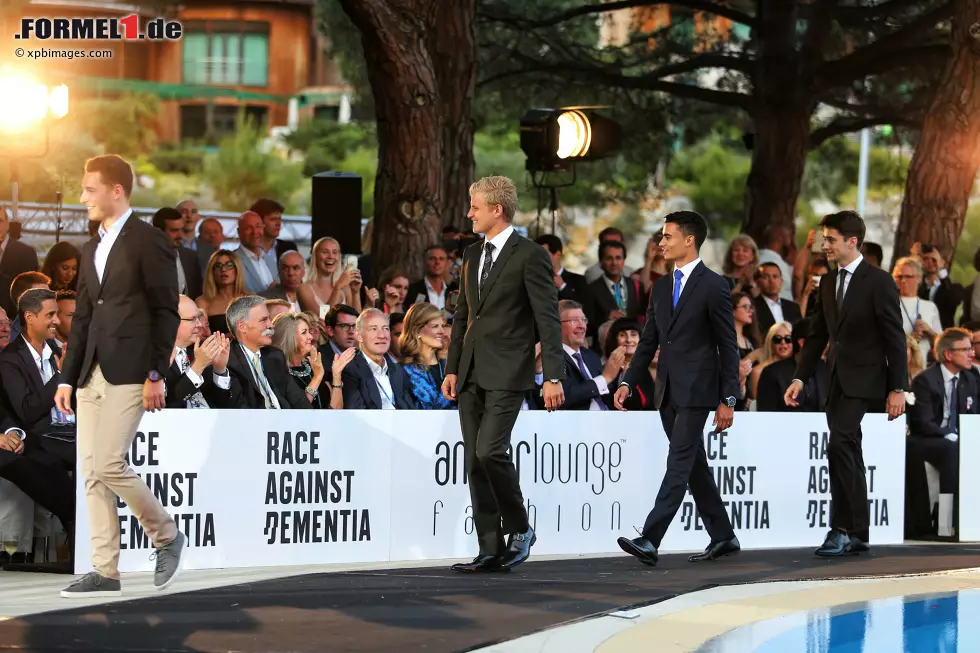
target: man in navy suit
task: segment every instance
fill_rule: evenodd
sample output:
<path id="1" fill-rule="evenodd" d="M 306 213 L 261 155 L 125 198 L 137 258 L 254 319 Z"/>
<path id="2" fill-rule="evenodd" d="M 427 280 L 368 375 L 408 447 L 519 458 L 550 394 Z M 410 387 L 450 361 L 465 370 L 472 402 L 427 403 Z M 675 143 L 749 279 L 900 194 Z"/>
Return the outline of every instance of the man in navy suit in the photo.
<path id="1" fill-rule="evenodd" d="M 344 369 L 342 375 L 342 390 L 345 409 L 414 409 L 418 407 L 409 386 L 405 372 L 386 355 L 391 339 L 388 315 L 377 309 L 368 308 L 356 319 L 355 328 L 357 333 L 358 353 Z"/>
<path id="2" fill-rule="evenodd" d="M 644 329 L 629 368 L 614 397 L 614 407 L 624 411 L 624 402 L 632 393 L 641 372 L 646 372 L 658 347 L 660 351 L 653 406 L 659 410 L 669 443 L 666 471 L 654 506 L 646 520 L 640 537 L 633 539 L 622 537 L 617 541 L 622 549 L 649 566 L 656 564 L 661 541 L 682 502 L 688 485 L 711 541 L 704 552 L 690 557 L 691 562 L 710 560 L 740 551 L 740 547 L 707 461 L 702 435 L 709 411 L 715 409 L 714 432 L 721 432 L 732 426 L 734 408 L 739 392 L 738 368 L 739 358 L 728 282 L 703 264 L 698 252 L 707 236 L 707 224 L 703 217 L 692 211 L 679 211 L 666 216 L 661 245 L 665 259 L 674 263 L 674 274 L 658 280 L 653 287 Z"/>
<path id="3" fill-rule="evenodd" d="M 588 323 L 581 304 L 572 300 L 561 300 L 559 304 L 562 344 L 564 352 L 565 380 L 565 402 L 559 409 L 564 410 L 609 410 L 606 401 L 609 397 L 609 385 L 613 384 L 625 361 L 625 356 L 621 350 L 614 352 L 604 367 L 599 356 L 585 346 L 585 342 Z"/>

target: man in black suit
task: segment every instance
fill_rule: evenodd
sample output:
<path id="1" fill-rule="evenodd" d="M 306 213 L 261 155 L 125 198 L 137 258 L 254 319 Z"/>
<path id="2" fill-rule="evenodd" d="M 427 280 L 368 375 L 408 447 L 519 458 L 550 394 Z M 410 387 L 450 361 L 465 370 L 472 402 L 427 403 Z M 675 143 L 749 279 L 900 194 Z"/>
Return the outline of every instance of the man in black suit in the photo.
<path id="1" fill-rule="evenodd" d="M 585 307 L 589 305 L 588 286 L 585 277 L 565 269 L 562 263 L 563 253 L 563 244 L 560 238 L 552 234 L 542 234 L 534 241 L 543 247 L 547 252 L 552 262 L 554 283 L 558 291 L 559 300 L 573 300 Z"/>
<path id="2" fill-rule="evenodd" d="M 443 246 L 435 245 L 427 248 L 425 252 L 425 274 L 423 278 L 409 285 L 404 306 L 406 313 L 410 306 L 416 303 L 427 302 L 432 304 L 441 309 L 446 309 L 448 295 L 459 288 L 455 281 L 446 282 L 445 278 L 450 262 L 449 255 Z"/>
<path id="3" fill-rule="evenodd" d="M 464 253 L 459 300 L 454 319 L 443 390 L 445 398 L 458 401 L 479 554 L 472 562 L 452 566 L 459 572 L 482 572 L 508 570 L 526 560 L 536 537 L 529 523 L 517 472 L 508 453 L 511 435 L 527 391 L 535 388 L 535 343 L 542 342 L 543 401 L 550 412 L 563 404 L 563 355 L 557 297 L 551 263 L 542 248 L 517 233 L 511 224 L 517 208 L 517 191 L 510 178 L 495 176 L 481 179 L 470 187 L 471 204 L 468 216 L 476 233 L 485 234 L 484 242 L 468 247 Z M 506 533 L 510 538 L 505 549 L 503 539 Z"/>
<path id="4" fill-rule="evenodd" d="M 598 354 L 585 347 L 586 334 L 588 321 L 584 313 L 582 305 L 573 300 L 561 300 L 559 304 L 562 344 L 564 352 L 565 380 L 563 387 L 565 394 L 565 400 L 561 410 L 608 410 L 607 400 L 610 396 L 609 385 L 613 384 L 625 362 L 625 355 L 621 349 L 612 353 L 604 366 Z"/>
<path id="5" fill-rule="evenodd" d="M 859 252 L 865 233 L 864 220 L 851 210 L 825 216 L 820 224 L 824 235 L 824 251 L 829 262 L 837 262 L 837 270 L 822 277 L 818 291 L 820 300 L 808 313 L 810 328 L 794 379 L 784 395 L 784 401 L 794 408 L 806 381 L 811 378 L 828 343 L 827 363 L 830 379 L 827 413 L 830 438 L 827 452 L 832 501 L 831 528 L 824 543 L 814 552 L 820 557 L 834 557 L 868 551 L 869 523 L 866 476 L 862 450 L 861 420 L 867 412 L 877 412 L 886 407 L 891 421 L 904 413 L 908 373 L 905 335 L 902 324 L 897 286 L 886 271 L 868 264 Z"/>
<path id="6" fill-rule="evenodd" d="M 589 334 L 594 339 L 597 335 L 598 327 L 605 322 L 623 317 L 637 318 L 643 314 L 642 298 L 639 293 L 639 284 L 623 272 L 627 251 L 625 246 L 621 241 L 609 240 L 602 242 L 599 247 L 599 264 L 604 274 L 587 286 L 592 308 L 587 312 L 590 321 Z"/>
<path id="7" fill-rule="evenodd" d="M 262 297 L 266 299 L 278 299 L 286 301 L 289 305 L 292 312 L 301 312 L 298 296 L 299 287 L 303 284 L 306 271 L 305 264 L 302 255 L 295 251 L 287 251 L 281 255 L 278 262 L 279 278 L 279 283 L 274 285 L 269 288 L 258 293 Z"/>
<path id="8" fill-rule="evenodd" d="M 824 410 L 828 394 L 829 380 L 824 360 L 819 360 L 814 374 L 807 382 L 802 393 L 797 399 L 798 407 L 788 407 L 784 400 L 785 392 L 795 377 L 796 370 L 806 338 L 809 322 L 803 321 L 793 325 L 790 338 L 793 342 L 793 357 L 771 363 L 764 368 L 760 375 L 757 388 L 757 411 L 762 412 L 820 412 Z"/>
<path id="9" fill-rule="evenodd" d="M 177 333 L 171 364 L 164 377 L 167 390 L 167 408 L 184 409 L 219 408 L 236 408 L 231 392 L 231 378 L 227 368 L 232 342 L 222 333 L 214 333 L 206 338 L 202 337 L 206 320 L 193 300 L 182 294 L 179 299 L 178 312 L 181 321 Z"/>
<path id="10" fill-rule="evenodd" d="M 203 291 L 203 273 L 195 252 L 183 246 L 183 233 L 182 229 L 185 222 L 184 217 L 175 208 L 165 207 L 158 210 L 154 215 L 151 222 L 156 228 L 160 229 L 172 244 L 174 249 L 175 267 L 177 274 L 179 292 L 193 298 L 200 297 Z"/>
<path id="11" fill-rule="evenodd" d="M 704 552 L 690 557 L 691 562 L 711 560 L 740 551 L 740 547 L 707 461 L 702 439 L 705 422 L 710 411 L 715 409 L 715 433 L 722 432 L 731 426 L 739 389 L 739 358 L 729 285 L 725 279 L 707 268 L 700 259 L 699 250 L 707 236 L 707 223 L 701 215 L 687 210 L 666 215 L 661 244 L 665 259 L 674 265 L 674 275 L 662 277 L 654 284 L 642 334 L 629 367 L 614 397 L 614 407 L 625 411 L 624 403 L 635 390 L 640 373 L 646 373 L 658 348 L 660 352 L 654 395 L 654 406 L 659 412 L 670 444 L 665 473 L 656 501 L 638 538 L 619 537 L 619 546 L 645 564 L 654 566 L 658 559 L 658 548 L 689 487 L 699 513 L 711 538 Z"/>
<path id="12" fill-rule="evenodd" d="M 250 209 L 261 217 L 263 225 L 263 233 L 260 244 L 263 251 L 268 252 L 274 248 L 275 252 L 275 260 L 279 261 L 281 256 L 287 251 L 298 251 L 298 247 L 295 242 L 279 238 L 282 226 L 282 217 L 285 207 L 275 200 L 263 198 L 256 201 Z"/>
<path id="13" fill-rule="evenodd" d="M 0 375 L 3 391 L 14 420 L 23 427 L 29 437 L 37 441 L 42 448 L 62 460 L 67 470 L 74 470 L 76 465 L 76 430 L 73 416 L 60 413 L 55 408 L 55 394 L 61 380 L 62 348 L 57 338 L 58 314 L 57 293 L 46 289 L 31 289 L 21 295 L 19 305 L 21 319 L 25 326 L 20 336 L 12 341 L 0 354 Z"/>
<path id="14" fill-rule="evenodd" d="M 938 248 L 930 244 L 923 244 L 919 247 L 923 270 L 923 278 L 918 289 L 919 298 L 931 301 L 936 305 L 939 312 L 941 325 L 944 330 L 954 326 L 956 310 L 963 299 L 964 290 L 963 286 L 953 283 L 948 274 L 945 261 Z"/>
<path id="15" fill-rule="evenodd" d="M 344 409 L 418 409 L 406 375 L 399 365 L 386 356 L 391 340 L 389 316 L 377 309 L 369 308 L 360 314 L 355 323 L 358 354 L 343 370 L 342 378 Z"/>
<path id="16" fill-rule="evenodd" d="M 915 402 L 909 409 L 908 419 L 910 432 L 907 442 L 908 455 L 927 461 L 938 469 L 940 474 L 940 513 L 950 509 L 941 504 L 947 503 L 951 507 L 958 485 L 958 449 L 959 417 L 964 414 L 977 414 L 980 410 L 980 399 L 976 377 L 972 374 L 974 355 L 969 332 L 960 328 L 948 328 L 940 335 L 935 345 L 937 362 L 912 379 L 912 389 L 915 395 Z"/>
<path id="17" fill-rule="evenodd" d="M 774 263 L 764 263 L 759 266 L 754 275 L 755 281 L 760 290 L 760 295 L 753 300 L 760 333 L 764 339 L 772 325 L 781 322 L 787 322 L 794 325 L 802 319 L 800 306 L 791 300 L 779 298 L 783 285 L 782 273 L 778 265 Z"/>
<path id="18" fill-rule="evenodd" d="M 7 290 L 16 276 L 24 272 L 33 271 L 38 271 L 40 268 L 36 251 L 31 247 L 21 242 L 12 236 L 10 232 L 10 223 L 6 209 L 0 205 L 0 288 L 5 289 L 0 294 L 0 306 L 11 316 L 16 315 L 16 302 L 9 298 Z"/>
<path id="19" fill-rule="evenodd" d="M 229 331 L 234 337 L 227 365 L 231 376 L 231 404 L 238 408 L 259 409 L 307 409 L 311 406 L 302 389 L 292 380 L 283 351 L 270 345 L 274 331 L 265 300 L 257 295 L 245 295 L 231 302 L 226 312 Z"/>
<path id="20" fill-rule="evenodd" d="M 80 201 L 88 207 L 90 218 L 101 222 L 98 235 L 83 246 L 79 263 L 76 308 L 61 380 L 54 403 L 61 413 L 71 414 L 72 390 L 77 387 L 77 445 L 85 486 L 91 533 L 93 570 L 61 593 L 67 599 L 121 594 L 118 567 L 120 528 L 116 506 L 118 496 L 129 506 L 155 547 L 156 566 L 154 584 L 159 590 L 167 587 L 176 579 L 186 540 L 167 511 L 126 461 L 144 410 L 154 411 L 165 407 L 165 375 L 179 322 L 177 283 L 172 244 L 162 232 L 135 217 L 128 203 L 135 179 L 131 165 L 116 155 L 105 155 L 86 161 Z"/>

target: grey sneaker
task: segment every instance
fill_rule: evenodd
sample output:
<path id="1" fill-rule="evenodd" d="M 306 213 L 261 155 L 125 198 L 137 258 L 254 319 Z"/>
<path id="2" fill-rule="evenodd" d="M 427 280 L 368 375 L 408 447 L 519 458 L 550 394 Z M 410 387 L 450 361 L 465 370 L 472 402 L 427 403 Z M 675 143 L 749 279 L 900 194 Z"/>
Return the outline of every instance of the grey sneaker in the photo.
<path id="1" fill-rule="evenodd" d="M 156 564 L 154 579 L 154 584 L 157 589 L 162 590 L 170 586 L 176 578 L 180 570 L 183 550 L 186 543 L 186 537 L 178 531 L 176 538 L 170 543 L 159 548 L 151 555 L 151 559 L 155 558 Z"/>
<path id="2" fill-rule="evenodd" d="M 61 598 L 80 599 L 122 596 L 120 580 L 107 578 L 102 576 L 93 570 L 74 582 L 67 588 L 61 591 Z"/>

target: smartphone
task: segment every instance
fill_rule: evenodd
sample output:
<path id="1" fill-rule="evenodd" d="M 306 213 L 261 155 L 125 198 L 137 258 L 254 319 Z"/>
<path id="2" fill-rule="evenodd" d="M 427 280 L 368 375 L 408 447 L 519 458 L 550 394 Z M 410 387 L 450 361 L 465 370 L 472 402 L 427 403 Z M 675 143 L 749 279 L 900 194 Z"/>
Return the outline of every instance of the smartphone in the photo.
<path id="1" fill-rule="evenodd" d="M 325 320 L 330 311 L 331 307 L 330 305 L 321 305 L 319 308 L 319 318 Z"/>
<path id="2" fill-rule="evenodd" d="M 816 253 L 823 253 L 824 237 L 821 230 L 815 231 L 815 236 L 814 241 L 811 247 L 811 252 Z"/>
<path id="3" fill-rule="evenodd" d="M 814 275 L 812 278 L 815 284 L 819 285 L 822 277 L 819 275 Z"/>
<path id="4" fill-rule="evenodd" d="M 358 269 L 358 255 L 343 255 L 343 263 L 345 267 L 350 267 L 354 269 Z"/>

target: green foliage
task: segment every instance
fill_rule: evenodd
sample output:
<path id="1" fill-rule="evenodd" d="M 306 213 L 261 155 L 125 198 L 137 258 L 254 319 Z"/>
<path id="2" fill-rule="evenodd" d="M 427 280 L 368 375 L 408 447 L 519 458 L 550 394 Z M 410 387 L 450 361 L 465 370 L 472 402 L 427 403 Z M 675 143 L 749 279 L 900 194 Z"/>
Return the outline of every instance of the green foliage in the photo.
<path id="1" fill-rule="evenodd" d="M 973 264 L 974 255 L 980 247 L 980 204 L 972 204 L 968 210 L 966 215 L 963 229 L 959 239 L 950 269 L 950 275 L 953 281 L 966 285 L 972 283 L 978 273 Z"/>
<path id="2" fill-rule="evenodd" d="M 160 173 L 177 173 L 185 175 L 196 175 L 203 172 L 207 152 L 204 148 L 186 147 L 178 143 L 164 143 L 146 158 Z"/>
<path id="3" fill-rule="evenodd" d="M 839 203 L 842 196 L 858 183 L 859 171 L 860 145 L 844 137 L 839 137 L 827 141 L 808 155 L 801 196 L 807 200 L 824 199 Z M 898 156 L 881 147 L 872 147 L 869 152 L 868 169 L 868 188 L 872 189 L 895 184 L 904 185 L 910 160 L 904 156 Z"/>
<path id="4" fill-rule="evenodd" d="M 268 152 L 263 142 L 265 135 L 263 129 L 252 121 L 239 117 L 236 133 L 222 140 L 219 150 L 206 159 L 203 179 L 213 190 L 215 200 L 222 210 L 243 211 L 258 197 L 292 198 L 303 182 L 302 166 L 285 160 L 275 152 Z"/>
<path id="5" fill-rule="evenodd" d="M 327 120 L 312 119 L 302 122 L 295 131 L 286 137 L 286 142 L 289 147 L 303 153 L 305 160 L 303 172 L 307 177 L 321 172 L 336 171 L 346 171 L 344 165 L 349 155 L 358 150 L 377 151 L 377 139 L 376 130 L 373 123 L 354 122 L 343 124 Z"/>
<path id="6" fill-rule="evenodd" d="M 77 129 L 92 136 L 107 153 L 115 153 L 131 159 L 139 155 L 152 152 L 157 144 L 155 127 L 160 108 L 160 102 L 157 97 L 146 95 L 123 95 L 117 98 L 105 99 L 83 99 L 73 105 L 69 116 L 71 124 Z"/>
<path id="7" fill-rule="evenodd" d="M 670 163 L 667 170 L 667 176 L 675 190 L 686 195 L 692 202 L 696 210 L 716 225 L 741 223 L 743 213 L 745 186 L 751 164 L 750 158 L 742 148 L 738 148 L 723 135 L 716 133 L 691 147 L 681 150 Z"/>

